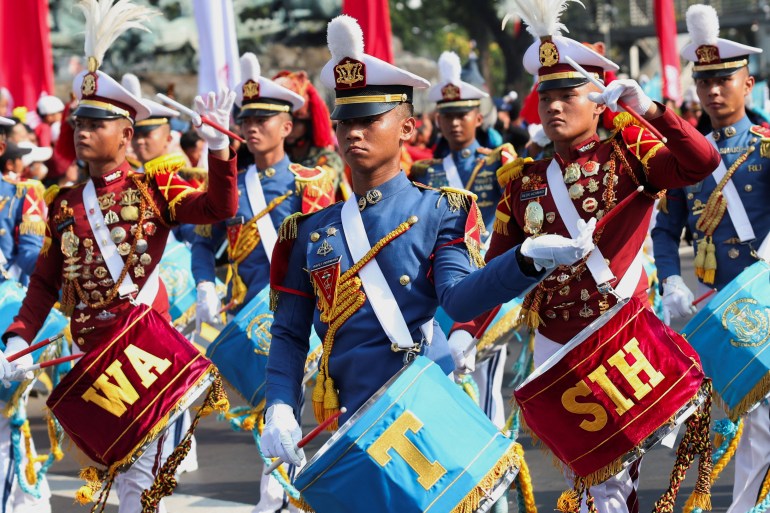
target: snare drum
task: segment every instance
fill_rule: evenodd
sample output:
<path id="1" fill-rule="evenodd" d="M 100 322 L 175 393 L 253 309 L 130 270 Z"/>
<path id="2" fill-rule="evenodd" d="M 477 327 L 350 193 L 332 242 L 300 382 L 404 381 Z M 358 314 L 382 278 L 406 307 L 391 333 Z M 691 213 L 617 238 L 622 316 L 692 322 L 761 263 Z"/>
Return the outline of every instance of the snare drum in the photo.
<path id="1" fill-rule="evenodd" d="M 513 393 L 528 427 L 575 475 L 593 483 L 601 482 L 629 464 L 686 419 L 705 398 L 699 390 L 704 377 L 697 353 L 683 338 L 664 324 L 636 297 L 615 306 L 583 330 L 572 340 L 535 370 Z"/>
<path id="2" fill-rule="evenodd" d="M 740 274 L 723 289 L 699 312 L 686 325 L 682 333 L 699 353 L 706 375 L 713 379 L 714 389 L 723 403 L 728 416 L 734 420 L 748 412 L 770 393 L 770 264 L 759 260 Z"/>
<path id="3" fill-rule="evenodd" d="M 384 513 L 449 512 L 462 505 L 465 511 L 487 511 L 509 486 L 518 471 L 519 463 L 514 453 L 514 442 L 499 431 L 475 404 L 442 371 L 439 366 L 426 357 L 421 356 L 400 371 L 339 428 L 296 477 L 295 484 L 303 499 L 318 513 Z"/>
<path id="4" fill-rule="evenodd" d="M 159 314 L 146 305 L 138 305 L 119 321 L 108 340 L 86 353 L 54 389 L 47 402 L 48 407 L 77 447 L 93 460 L 112 469 L 121 469 L 133 463 L 167 426 L 174 422 L 215 379 L 214 365 Z"/>
<path id="5" fill-rule="evenodd" d="M 257 407 L 264 401 L 265 393 L 266 369 L 271 338 L 270 330 L 273 320 L 273 313 L 269 308 L 269 285 L 255 296 L 220 333 L 207 349 L 207 356 L 214 362 L 222 376 L 226 380 L 238 391 L 251 406 Z M 316 372 L 321 353 L 321 342 L 313 329 L 310 341 L 310 351 L 306 360 L 305 382 Z"/>

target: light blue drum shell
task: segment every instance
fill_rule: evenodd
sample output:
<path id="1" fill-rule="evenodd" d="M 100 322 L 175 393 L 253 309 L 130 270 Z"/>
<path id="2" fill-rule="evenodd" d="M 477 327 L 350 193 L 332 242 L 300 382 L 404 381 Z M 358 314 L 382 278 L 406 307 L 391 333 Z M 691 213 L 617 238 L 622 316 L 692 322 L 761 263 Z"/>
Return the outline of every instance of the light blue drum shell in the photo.
<path id="1" fill-rule="evenodd" d="M 271 339 L 270 330 L 273 320 L 273 314 L 269 307 L 269 286 L 265 288 L 246 304 L 230 323 L 225 327 L 207 349 L 206 355 L 217 367 L 221 374 L 243 397 L 253 407 L 259 406 L 265 398 L 266 368 Z M 310 354 L 320 346 L 321 342 L 313 330 L 310 342 Z"/>
<path id="2" fill-rule="evenodd" d="M 713 387 L 723 402 L 730 418 L 734 420 L 751 410 L 770 390 L 770 264 L 760 261 L 746 269 L 723 289 L 691 319 L 681 332 L 698 352 L 706 375 L 713 379 Z"/>
<path id="3" fill-rule="evenodd" d="M 471 399 L 464 393 L 428 358 L 421 356 L 397 374 L 350 418 L 319 451 L 296 477 L 295 484 L 303 499 L 319 513 L 384 513 L 449 512 L 462 502 L 486 476 L 503 467 L 505 471 L 488 491 L 489 495 L 476 510 L 486 511 L 509 485 L 518 471 L 518 464 L 513 453 L 513 442 L 498 430 Z M 387 451 L 389 459 L 382 467 L 368 452 L 393 422 L 411 420 L 411 428 L 399 432 L 431 463 L 443 467 L 444 472 L 437 472 L 438 480 L 426 487 L 418 482 L 418 475 L 393 446 Z"/>
<path id="4" fill-rule="evenodd" d="M 26 295 L 26 288 L 17 282 L 10 280 L 0 283 L 0 333 L 4 333 L 20 310 L 22 301 Z M 35 338 L 31 343 L 35 343 L 59 334 L 65 329 L 69 320 L 58 310 L 52 309 Z M 18 388 L 20 383 L 12 383 L 10 388 L 0 387 L 0 401 L 9 402 Z M 42 347 L 32 353 L 34 362 L 38 362 L 46 347 Z M 66 343 L 61 345 L 66 348 Z M 4 345 L 0 343 L 4 351 Z"/>

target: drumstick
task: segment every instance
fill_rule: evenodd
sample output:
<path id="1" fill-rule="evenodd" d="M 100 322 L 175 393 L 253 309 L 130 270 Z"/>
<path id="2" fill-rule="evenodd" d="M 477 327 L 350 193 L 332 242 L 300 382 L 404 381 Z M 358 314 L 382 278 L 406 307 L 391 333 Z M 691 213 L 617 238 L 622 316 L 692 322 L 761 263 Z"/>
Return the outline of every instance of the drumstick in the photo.
<path id="1" fill-rule="evenodd" d="M 665 144 L 668 140 L 640 114 L 628 106 L 626 102 L 618 99 L 618 105 L 635 118 L 648 130 L 657 138 Z M 570 57 L 565 55 L 564 57 L 565 61 L 573 67 L 577 71 L 583 75 L 594 85 L 599 88 L 603 92 L 607 87 L 603 84 Z"/>
<path id="2" fill-rule="evenodd" d="M 65 335 L 59 334 L 52 337 L 46 339 L 35 344 L 31 345 L 24 349 L 14 354 L 7 357 L 8 362 L 11 362 L 28 354 L 36 350 L 60 339 Z"/>
<path id="3" fill-rule="evenodd" d="M 204 123 L 240 142 L 245 144 L 245 139 L 231 131 L 223 127 L 209 118 L 196 112 L 193 110 L 178 102 L 161 93 L 157 93 L 156 96 L 162 101 L 182 112 L 192 118 L 195 125 L 199 126 Z"/>
<path id="4" fill-rule="evenodd" d="M 24 373 L 50 367 L 63 363 L 64 363 L 81 358 L 84 355 L 81 353 L 79 354 L 74 354 L 57 358 L 44 362 L 35 364 L 31 366 L 23 369 Z"/>
<path id="5" fill-rule="evenodd" d="M 699 297 L 693 301 L 692 305 L 695 306 L 717 292 L 717 290 L 715 289 L 710 289 L 710 290 Z"/>
<path id="6" fill-rule="evenodd" d="M 476 333 L 476 336 L 473 337 L 470 344 L 468 346 L 463 352 L 463 356 L 468 356 L 468 352 L 476 345 L 487 329 L 495 317 L 500 308 L 498 308 L 492 311 L 491 311 L 487 318 L 479 329 Z"/>
<path id="7" fill-rule="evenodd" d="M 347 411 L 347 407 L 343 407 L 338 411 L 321 423 L 301 439 L 297 444 L 297 448 L 302 448 L 316 437 L 340 416 Z M 284 463 L 283 459 L 279 457 L 264 471 L 264 475 L 268 475 L 277 469 L 280 465 Z"/>
<path id="8" fill-rule="evenodd" d="M 637 189 L 627 196 L 622 200 L 599 220 L 598 220 L 596 224 L 595 231 L 597 231 L 603 227 L 615 216 L 624 208 L 639 194 L 644 190 L 644 186 L 639 186 Z"/>

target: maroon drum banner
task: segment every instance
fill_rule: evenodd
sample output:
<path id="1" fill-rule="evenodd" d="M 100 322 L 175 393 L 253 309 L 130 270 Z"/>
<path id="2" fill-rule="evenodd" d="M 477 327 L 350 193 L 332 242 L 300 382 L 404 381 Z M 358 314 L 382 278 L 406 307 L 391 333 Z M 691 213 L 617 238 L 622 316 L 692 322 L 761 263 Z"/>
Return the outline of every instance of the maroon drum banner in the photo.
<path id="1" fill-rule="evenodd" d="M 584 340 L 547 361 L 539 372 L 514 392 L 528 427 L 564 463 L 578 476 L 594 483 L 604 480 L 620 470 L 624 456 L 676 415 L 679 410 L 696 396 L 704 377 L 698 355 L 682 337 L 659 321 L 639 300 L 633 298 L 608 320 Z"/>
<path id="2" fill-rule="evenodd" d="M 86 353 L 53 391 L 46 403 L 65 431 L 79 448 L 94 461 L 109 467 L 120 466 L 132 462 L 132 455 L 165 428 L 169 418 L 189 392 L 207 380 L 214 365 L 159 314 L 144 304 L 132 310 L 119 322 L 109 341 Z"/>

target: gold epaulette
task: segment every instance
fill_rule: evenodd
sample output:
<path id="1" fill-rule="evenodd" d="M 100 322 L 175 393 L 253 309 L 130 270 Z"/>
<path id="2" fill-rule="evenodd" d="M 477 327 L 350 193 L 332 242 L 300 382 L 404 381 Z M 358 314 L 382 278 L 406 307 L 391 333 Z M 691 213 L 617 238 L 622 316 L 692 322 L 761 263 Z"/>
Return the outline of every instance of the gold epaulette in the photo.
<path id="1" fill-rule="evenodd" d="M 289 170 L 295 175 L 295 192 L 301 196 L 307 191 L 308 197 L 316 197 L 326 193 L 334 189 L 334 176 L 327 168 L 320 166 L 309 168 L 296 163 L 289 164 Z"/>
<path id="2" fill-rule="evenodd" d="M 613 120 L 614 129 L 608 141 L 612 141 L 619 134 L 620 134 L 626 147 L 642 164 L 646 173 L 649 161 L 656 155 L 658 150 L 665 146 L 654 134 L 641 125 L 639 121 L 627 112 L 622 112 L 615 116 Z"/>
<path id="3" fill-rule="evenodd" d="M 613 125 L 614 129 L 612 135 L 613 136 L 625 128 L 632 125 L 641 126 L 637 119 L 633 116 L 627 112 L 619 112 L 613 119 Z"/>
<path id="4" fill-rule="evenodd" d="M 532 164 L 534 161 L 531 157 L 520 158 L 520 157 L 500 167 L 496 172 L 497 179 L 500 186 L 504 188 L 510 183 L 521 178 L 523 175 L 525 166 Z"/>
<path id="5" fill-rule="evenodd" d="M 441 194 L 437 206 L 440 202 L 442 197 L 446 197 L 449 207 L 451 211 L 457 211 L 461 208 L 467 212 L 472 203 L 477 199 L 477 195 L 467 190 L 449 187 L 441 187 L 439 190 Z"/>
<path id="6" fill-rule="evenodd" d="M 46 205 L 50 206 L 55 199 L 58 195 L 61 190 L 61 188 L 59 185 L 53 184 L 46 189 L 44 193 L 44 198 Z"/>
<path id="7" fill-rule="evenodd" d="M 417 161 L 413 163 L 410 171 L 410 176 L 414 178 L 415 177 L 420 177 L 426 175 L 431 167 L 439 165 L 442 163 L 442 159 L 423 159 Z"/>
<path id="8" fill-rule="evenodd" d="M 756 135 L 760 136 L 760 153 L 761 157 L 766 158 L 770 158 L 770 129 L 760 125 L 755 125 L 750 128 L 750 132 Z"/>
<path id="9" fill-rule="evenodd" d="M 299 221 L 314 214 L 315 212 L 306 213 L 296 212 L 286 217 L 280 226 L 278 231 L 279 237 L 279 242 L 282 242 L 286 240 L 293 240 L 297 238 Z"/>
<path id="10" fill-rule="evenodd" d="M 480 148 L 477 150 L 486 155 L 485 160 L 485 165 L 491 165 L 503 160 L 503 154 L 506 153 L 515 159 L 517 154 L 512 144 L 508 143 L 504 143 L 498 147 L 491 150 L 484 148 Z"/>
<path id="11" fill-rule="evenodd" d="M 30 179 L 28 180 L 21 180 L 16 182 L 16 197 L 20 198 L 24 197 L 29 189 L 33 189 L 40 199 L 45 197 L 45 189 L 42 183 L 37 180 Z"/>
<path id="12" fill-rule="evenodd" d="M 130 156 L 126 156 L 126 160 L 129 164 L 134 170 L 139 169 L 142 165 L 140 161 L 135 158 Z"/>
<path id="13" fill-rule="evenodd" d="M 187 162 L 184 156 L 176 154 L 171 154 L 158 157 L 144 164 L 144 170 L 146 177 L 153 178 L 158 175 L 176 173 L 186 166 Z"/>
<path id="14" fill-rule="evenodd" d="M 176 172 L 183 178 L 187 180 L 194 179 L 200 180 L 204 180 L 208 176 L 208 172 L 206 169 L 198 167 L 183 167 Z"/>

